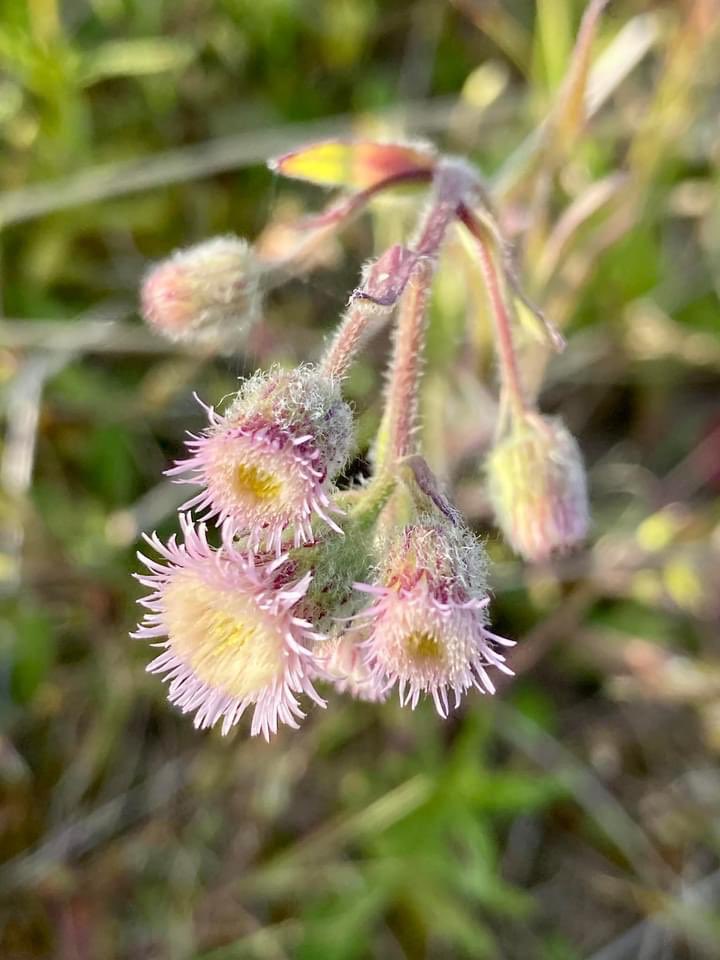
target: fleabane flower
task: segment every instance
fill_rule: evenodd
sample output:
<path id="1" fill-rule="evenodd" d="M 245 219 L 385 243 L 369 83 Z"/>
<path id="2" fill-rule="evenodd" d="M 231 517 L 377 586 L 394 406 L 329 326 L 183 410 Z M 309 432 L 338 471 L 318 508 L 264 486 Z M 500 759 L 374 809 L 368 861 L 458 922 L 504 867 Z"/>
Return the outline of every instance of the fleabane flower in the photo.
<path id="1" fill-rule="evenodd" d="M 330 682 L 339 693 L 348 694 L 355 699 L 371 702 L 383 702 L 387 697 L 387 687 L 385 683 L 379 683 L 377 677 L 371 673 L 364 659 L 362 650 L 357 638 L 350 633 L 343 633 L 332 638 L 320 646 L 317 657 L 321 678 Z"/>
<path id="2" fill-rule="evenodd" d="M 498 526 L 514 551 L 529 561 L 543 561 L 556 552 L 562 553 L 580 544 L 588 533 L 589 513 L 586 480 L 581 454 L 575 439 L 559 419 L 530 414 L 513 424 L 507 436 L 499 441 L 488 456 L 486 468 L 488 491 Z"/>
<path id="3" fill-rule="evenodd" d="M 191 455 L 167 471 L 170 476 L 201 485 L 203 490 L 184 505 L 198 511 L 203 519 L 214 518 L 239 534 L 247 534 L 252 548 L 262 544 L 279 554 L 284 531 L 293 526 L 295 546 L 313 540 L 312 517 L 316 515 L 336 531 L 342 532 L 330 514 L 337 510 L 332 501 L 332 480 L 346 462 L 352 441 L 352 411 L 341 397 L 338 383 L 322 375 L 310 364 L 293 369 L 259 372 L 245 381 L 223 416 L 206 407 L 210 425 L 201 435 L 192 435 L 187 445 Z"/>
<path id="4" fill-rule="evenodd" d="M 147 666 L 148 671 L 162 675 L 169 684 L 168 699 L 185 713 L 194 712 L 196 728 L 209 728 L 222 721 L 222 734 L 227 734 L 250 705 L 254 707 L 250 734 L 262 733 L 267 741 L 281 722 L 296 729 L 304 714 L 295 695 L 303 692 L 321 706 L 325 705 L 310 680 L 314 670 L 313 642 L 324 638 L 294 612 L 309 586 L 310 573 L 296 582 L 288 582 L 283 559 L 262 563 L 238 550 L 226 532 L 219 550 L 207 544 L 205 525 L 196 526 L 185 514 L 180 517 L 184 542 L 178 543 L 175 535 L 164 545 L 155 534 L 145 538 L 160 556 L 160 561 L 137 554 L 150 572 L 137 577 L 152 593 L 139 602 L 148 610 L 133 637 L 150 640 L 163 651 Z"/>
<path id="5" fill-rule="evenodd" d="M 484 547 L 467 529 L 433 517 L 422 517 L 398 530 L 387 542 L 379 544 L 378 556 L 382 557 L 375 584 L 357 583 L 355 588 L 372 596 L 373 602 L 355 618 L 367 637 L 361 641 L 364 662 L 371 680 L 383 691 L 397 685 L 401 704 L 415 708 L 422 694 L 431 695 L 439 715 L 446 717 L 451 707 L 447 695 L 452 694 L 456 708 L 463 694 L 472 687 L 492 694 L 495 688 L 488 671 L 491 667 L 512 674 L 499 648 L 514 644 L 488 630 L 486 563 Z"/>
<path id="6" fill-rule="evenodd" d="M 214 344 L 237 340 L 247 330 L 258 315 L 260 269 L 251 246 L 243 239 L 228 235 L 213 238 L 176 252 L 150 269 L 144 279 L 141 289 L 141 312 L 149 326 L 172 341 Z"/>

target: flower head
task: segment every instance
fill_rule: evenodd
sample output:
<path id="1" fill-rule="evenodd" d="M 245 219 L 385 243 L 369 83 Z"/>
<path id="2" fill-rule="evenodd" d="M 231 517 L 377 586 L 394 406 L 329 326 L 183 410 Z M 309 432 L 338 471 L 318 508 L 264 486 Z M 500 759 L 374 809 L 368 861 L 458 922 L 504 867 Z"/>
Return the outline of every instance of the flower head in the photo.
<path id="1" fill-rule="evenodd" d="M 454 693 L 454 707 L 458 707 L 462 694 L 472 687 L 492 693 L 495 688 L 486 668 L 495 667 L 506 673 L 511 673 L 497 647 L 513 644 L 487 630 L 487 607 L 486 566 L 484 549 L 468 530 L 434 518 L 422 517 L 403 528 L 379 549 L 383 557 L 375 585 L 356 584 L 356 588 L 371 595 L 375 601 L 357 617 L 367 635 L 361 645 L 370 678 L 384 691 L 398 684 L 401 704 L 417 705 L 421 694 L 430 694 L 440 715 L 444 717 L 449 712 L 448 691 Z"/>
<path id="2" fill-rule="evenodd" d="M 577 442 L 560 420 L 533 414 L 514 424 L 511 433 L 497 444 L 488 457 L 487 466 L 488 490 L 498 525 L 514 550 L 529 561 L 543 561 L 553 553 L 566 551 L 581 542 L 587 534 L 589 518 L 585 471 Z"/>
<path id="3" fill-rule="evenodd" d="M 153 592 L 141 602 L 148 610 L 133 637 L 152 640 L 163 650 L 147 667 L 150 672 L 164 674 L 169 684 L 169 700 L 185 712 L 195 712 L 195 727 L 208 728 L 222 720 L 222 733 L 226 734 L 249 706 L 254 705 L 251 735 L 261 733 L 268 740 L 280 721 L 296 729 L 303 714 L 295 694 L 306 693 L 318 704 L 325 706 L 309 679 L 314 670 L 314 656 L 308 644 L 322 637 L 314 633 L 309 623 L 295 615 L 295 609 L 307 590 L 310 574 L 295 583 L 289 582 L 283 559 L 261 564 L 237 550 L 227 533 L 219 550 L 208 545 L 204 524 L 196 527 L 186 515 L 180 515 L 184 541 L 179 545 L 174 536 L 164 545 L 155 534 L 146 538 L 164 561 L 160 562 L 138 554 L 150 572 L 137 578 Z"/>
<path id="4" fill-rule="evenodd" d="M 285 529 L 293 525 L 295 545 L 313 540 L 311 517 L 314 513 L 338 532 L 342 532 L 328 513 L 335 509 L 331 501 L 331 480 L 346 462 L 352 438 L 352 412 L 341 398 L 338 385 L 308 365 L 287 371 L 277 370 L 257 374 L 245 382 L 223 417 L 208 407 L 210 426 L 201 436 L 192 436 L 187 445 L 191 455 L 167 472 L 203 486 L 203 490 L 184 505 L 203 511 L 203 519 L 215 517 L 218 523 L 227 523 L 235 532 L 249 534 L 251 547 L 264 542 L 279 554 Z"/>
<path id="5" fill-rule="evenodd" d="M 213 344 L 235 338 L 250 326 L 258 312 L 260 270 L 252 249 L 245 240 L 230 235 L 217 237 L 178 251 L 156 265 L 146 275 L 141 290 L 141 309 L 146 322 L 155 330 L 170 340 Z"/>
<path id="6" fill-rule="evenodd" d="M 355 699 L 371 702 L 381 702 L 387 698 L 387 689 L 385 684 L 379 684 L 376 677 L 372 675 L 365 662 L 357 638 L 348 632 L 334 637 L 322 646 L 318 656 L 321 678 L 330 681 L 339 693 L 351 695 Z"/>

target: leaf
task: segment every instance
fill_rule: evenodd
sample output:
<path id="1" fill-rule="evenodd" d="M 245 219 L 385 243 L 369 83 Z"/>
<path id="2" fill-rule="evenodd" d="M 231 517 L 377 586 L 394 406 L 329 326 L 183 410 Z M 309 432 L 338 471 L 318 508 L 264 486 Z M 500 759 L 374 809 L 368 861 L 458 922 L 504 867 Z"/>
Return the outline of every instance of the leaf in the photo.
<path id="1" fill-rule="evenodd" d="M 114 424 L 97 425 L 87 436 L 81 455 L 84 466 L 88 474 L 88 484 L 108 503 L 114 506 L 124 505 L 133 493 L 136 474 L 132 444 L 128 434 L 121 426 Z"/>
<path id="2" fill-rule="evenodd" d="M 387 907 L 388 892 L 383 884 L 371 886 L 359 878 L 357 888 L 337 891 L 310 905 L 303 917 L 304 937 L 297 950 L 298 960 L 350 960 L 367 955 L 367 947 L 371 930 L 377 918 Z"/>
<path id="3" fill-rule="evenodd" d="M 85 56 L 80 67 L 81 84 L 88 86 L 107 78 L 114 77 L 148 75 L 182 69 L 194 58 L 194 50 L 188 43 L 173 39 L 159 37 L 157 38 L 141 38 L 106 42 Z"/>
<path id="4" fill-rule="evenodd" d="M 408 885 L 406 896 L 409 901 L 413 902 L 419 914 L 427 917 L 428 925 L 434 936 L 447 942 L 458 948 L 468 957 L 479 958 L 497 956 L 494 939 L 490 929 L 479 919 L 473 906 L 465 903 L 445 887 L 430 883 L 424 883 L 416 881 Z"/>
<path id="5" fill-rule="evenodd" d="M 44 612 L 25 610 L 19 613 L 15 630 L 15 640 L 12 653 L 12 689 L 14 697 L 19 703 L 28 703 L 52 667 L 56 654 L 56 643 L 51 621 Z"/>
<path id="6" fill-rule="evenodd" d="M 555 122 L 560 149 L 569 149 L 585 123 L 586 105 L 586 92 L 591 60 L 592 49 L 601 15 L 609 0 L 591 0 L 585 9 L 563 86 L 557 104 Z"/>
<path id="7" fill-rule="evenodd" d="M 557 88 L 565 75 L 572 47 L 571 16 L 572 8 L 568 0 L 545 0 L 545 2 L 537 5 L 535 28 L 535 57 L 541 74 L 548 89 L 552 90 Z"/>
<path id="8" fill-rule="evenodd" d="M 369 141 L 349 141 L 331 140 L 308 146 L 273 159 L 268 164 L 271 170 L 286 177 L 298 179 L 328 187 L 343 187 L 355 190 L 368 190 L 390 179 L 407 177 L 412 178 L 414 174 L 430 174 L 434 167 L 436 159 L 431 147 L 424 146 L 420 147 L 398 144 L 385 144 Z"/>
<path id="9" fill-rule="evenodd" d="M 511 816 L 536 810 L 544 807 L 566 792 L 563 787 L 555 778 L 511 772 L 492 773 L 487 771 L 482 780 L 468 790 L 469 800 L 476 809 Z"/>

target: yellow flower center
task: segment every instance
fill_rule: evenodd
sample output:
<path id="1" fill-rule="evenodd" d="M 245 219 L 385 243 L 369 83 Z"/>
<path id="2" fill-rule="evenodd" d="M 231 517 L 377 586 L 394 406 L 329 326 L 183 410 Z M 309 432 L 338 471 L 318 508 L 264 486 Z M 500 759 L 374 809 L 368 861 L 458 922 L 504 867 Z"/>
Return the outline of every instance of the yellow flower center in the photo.
<path id="1" fill-rule="evenodd" d="M 234 467 L 231 481 L 234 493 L 240 498 L 244 499 L 249 496 L 257 502 L 264 503 L 274 500 L 279 496 L 282 486 L 280 479 L 272 473 L 252 464 L 238 464 Z"/>
<path id="2" fill-rule="evenodd" d="M 414 658 L 439 660 L 442 655 L 442 649 L 436 637 L 431 633 L 427 631 L 413 631 L 406 636 L 404 643 L 406 653 L 410 656 Z"/>
<path id="3" fill-rule="evenodd" d="M 189 667 L 199 679 L 231 696 L 241 698 L 258 692 L 283 671 L 283 637 L 279 626 L 272 616 L 259 608 L 252 597 L 239 590 L 229 591 L 207 585 L 195 574 L 183 573 L 167 586 L 165 593 L 165 615 L 172 652 Z"/>

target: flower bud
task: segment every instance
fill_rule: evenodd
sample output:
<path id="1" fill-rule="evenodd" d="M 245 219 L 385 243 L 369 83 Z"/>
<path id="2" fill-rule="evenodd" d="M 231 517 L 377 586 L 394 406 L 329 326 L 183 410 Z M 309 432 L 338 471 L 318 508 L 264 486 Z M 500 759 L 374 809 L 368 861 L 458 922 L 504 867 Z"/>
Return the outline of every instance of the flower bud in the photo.
<path id="1" fill-rule="evenodd" d="M 167 259 L 154 266 L 146 275 L 141 290 L 141 312 L 149 326 L 172 341 L 218 344 L 235 339 L 245 333 L 257 316 L 259 304 L 259 281 L 260 271 L 252 247 L 244 240 L 231 235 L 213 238 L 174 253 Z"/>
<path id="2" fill-rule="evenodd" d="M 402 705 L 416 706 L 422 694 L 430 694 L 440 715 L 444 717 L 449 713 L 448 691 L 454 694 L 454 707 L 458 706 L 463 693 L 472 687 L 492 694 L 495 688 L 486 668 L 493 667 L 512 674 L 496 647 L 513 643 L 490 632 L 487 626 L 487 605 L 486 557 L 483 545 L 466 528 L 435 517 L 423 516 L 393 532 L 390 538 L 378 545 L 379 564 L 374 584 L 357 583 L 355 588 L 374 597 L 373 603 L 355 618 L 366 635 L 360 645 L 369 680 L 377 691 L 385 692 L 397 684 Z"/>
<path id="3" fill-rule="evenodd" d="M 498 443 L 489 455 L 487 463 L 488 491 L 498 525 L 515 552 L 530 561 L 544 561 L 554 552 L 563 552 L 575 546 L 585 538 L 589 522 L 586 478 L 581 455 L 576 441 L 560 420 L 533 415 L 514 425 L 511 433 Z"/>
<path id="4" fill-rule="evenodd" d="M 283 532 L 293 526 L 295 546 L 313 540 L 311 520 L 314 513 L 338 532 L 342 532 L 328 513 L 336 509 L 331 500 L 331 481 L 346 463 L 352 442 L 352 411 L 342 399 L 338 383 L 322 375 L 310 364 L 295 369 L 258 372 L 244 383 L 223 417 L 207 407 L 210 426 L 201 436 L 192 436 L 187 445 L 191 455 L 178 463 L 167 474 L 181 477 L 181 482 L 199 483 L 204 489 L 184 505 L 203 512 L 202 520 L 214 517 L 218 523 L 226 523 L 236 533 L 249 535 L 251 547 L 263 543 L 280 554 Z"/>

